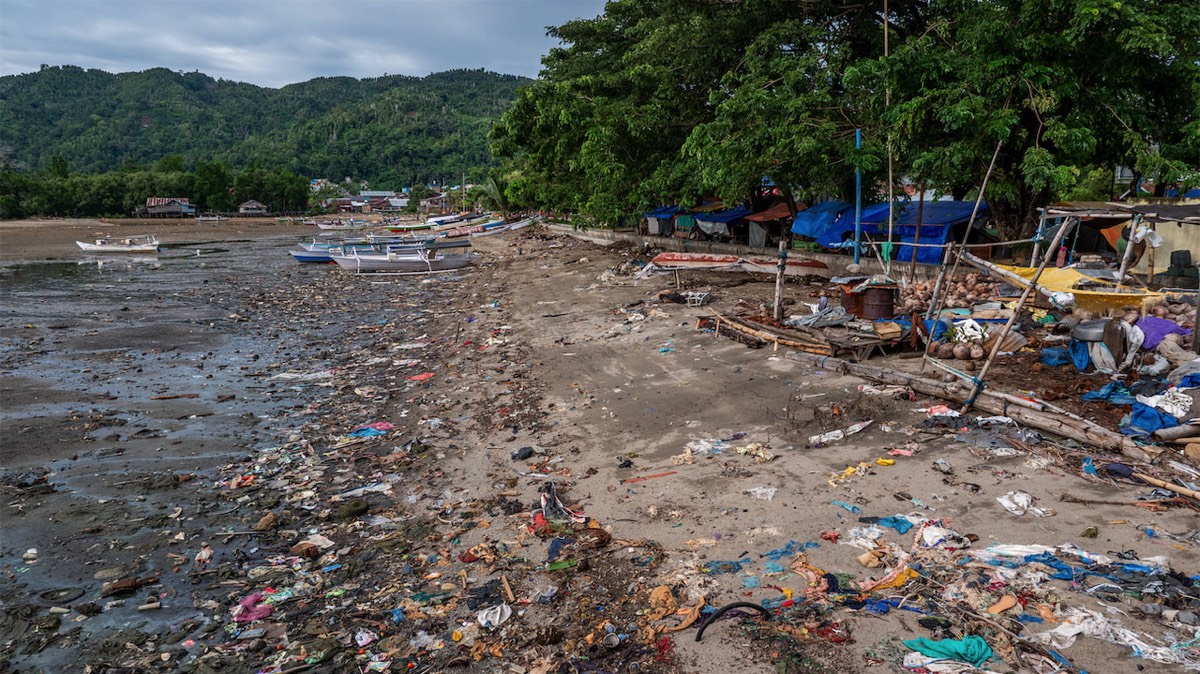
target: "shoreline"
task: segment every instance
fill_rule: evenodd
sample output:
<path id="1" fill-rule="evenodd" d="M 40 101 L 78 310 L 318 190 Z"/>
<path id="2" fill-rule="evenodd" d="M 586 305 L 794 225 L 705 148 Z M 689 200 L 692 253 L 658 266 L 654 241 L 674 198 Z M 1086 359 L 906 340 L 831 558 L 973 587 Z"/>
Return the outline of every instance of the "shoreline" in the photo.
<path id="1" fill-rule="evenodd" d="M 668 586 L 676 608 L 774 599 L 785 588 L 803 597 L 812 587 L 790 553 L 773 572 L 763 556 L 794 541 L 813 542 L 807 562 L 864 580 L 878 574 L 857 561 L 863 550 L 822 537 L 863 526 L 838 500 L 876 517 L 917 510 L 988 543 L 1074 543 L 1089 551 L 1136 550 L 1144 557 L 1169 552 L 1173 566 L 1187 572 L 1200 563 L 1196 549 L 1146 537 L 1139 524 L 1174 533 L 1188 529 L 1188 513 L 1056 502 L 1064 490 L 1102 500 L 1121 496 L 1121 488 L 1083 481 L 1066 466 L 1035 454 L 998 457 L 924 428 L 918 408 L 935 402 L 865 397 L 857 381 L 694 329 L 704 310 L 652 301 L 666 279 L 633 283 L 635 249 L 594 245 L 532 230 L 477 240 L 486 260 L 477 270 L 416 280 L 372 279 L 270 260 L 259 283 L 196 267 L 193 273 L 229 284 L 211 315 L 235 341 L 242 334 L 284 349 L 270 364 L 235 361 L 253 375 L 238 385 L 279 405 L 278 416 L 238 433 L 239 446 L 211 449 L 211 466 L 182 482 L 181 456 L 163 495 L 114 492 L 125 513 L 145 508 L 136 496 L 147 496 L 156 527 L 185 533 L 178 544 L 146 538 L 136 577 L 202 578 L 191 593 L 158 597 L 177 617 L 145 631 L 138 652 L 85 648 L 57 635 L 47 645 L 92 663 L 167 671 L 279 671 L 324 647 L 331 655 L 312 665 L 339 672 L 386 654 L 391 670 L 462 665 L 483 672 L 515 663 L 529 671 L 550 671 L 582 657 L 606 671 L 740 672 L 773 672 L 772 649 L 846 671 L 865 668 L 871 653 L 926 632 L 897 617 L 835 610 L 856 643 L 821 638 L 768 647 L 735 621 L 716 622 L 697 645 L 693 626 L 674 633 L 647 619 L 656 587 Z M 1170 671 L 1114 645 L 1087 639 L 1064 651 L 1083 667 L 1105 672 Z M 768 300 L 771 281 L 688 273 L 688 282 L 724 306 Z M 71 246 L 82 223 L 65 224 L 26 238 L 0 227 L 0 258 Z M 115 579 L 79 578 L 86 591 L 49 635 L 121 615 L 128 629 L 154 614 L 117 607 L 88 618 L 78 609 Z M 809 447 L 808 435 L 845 426 L 852 419 L 823 417 L 830 402 L 876 419 L 868 430 L 825 448 Z M 39 485 L 52 484 L 67 502 L 96 500 L 57 470 L 44 481 L 5 492 L 36 518 Z M 570 510 L 586 513 L 596 527 L 565 521 L 542 531 L 532 514 L 549 483 Z M 994 498 L 1014 488 L 1031 492 L 1058 512 L 1050 518 L 1016 518 L 999 507 Z M 251 237 L 281 255 L 283 237 L 304 236 L 312 227 L 221 228 L 206 240 Z M 37 565 L 17 574 L 22 551 L 5 542 L 1 561 L 9 572 L 3 602 L 12 607 Z M 271 613 L 243 626 L 233 614 L 240 602 L 267 587 L 289 589 L 295 596 L 243 609 Z M 53 342 L 64 330 L 46 320 L 3 328 L 12 349 L 40 336 Z M 204 414 L 224 392 L 201 391 L 198 399 L 167 400 L 163 417 Z M 513 611 L 495 631 L 478 626 L 477 611 L 505 604 Z M 149 439 L 137 486 L 152 485 L 155 439 Z M 370 423 L 393 424 L 381 434 L 350 442 L 345 434 Z M 326 379 L 280 379 L 265 389 L 249 389 L 286 372 L 332 374 Z M 169 517 L 176 505 L 207 519 L 184 527 Z M 214 229 L 174 231 L 164 243 L 184 243 Z M 766 462 L 736 451 L 756 443 L 777 456 Z M 607 623 L 627 638 L 614 648 L 602 646 Z M 862 462 L 875 465 L 832 485 L 830 477 Z M 956 466 L 956 480 L 929 468 L 936 457 Z M 271 557 L 290 559 L 286 571 L 259 571 Z M 123 526 L 114 509 L 93 537 Z M 911 451 L 889 465 L 873 463 L 890 449 Z M 788 297 L 808 301 L 809 287 L 788 284 Z M 60 549 L 79 554 L 98 539 L 75 544 L 67 538 Z M 199 341 L 188 349 L 188 367 L 208 350 Z M 169 624 L 197 626 L 174 642 Z M 51 606 L 36 602 L 31 616 L 44 620 Z M 212 561 L 196 562 L 206 541 L 214 550 Z M 1078 593 L 1064 593 L 1064 604 L 1088 604 Z M 1089 525 L 1100 528 L 1099 540 L 1080 536 Z M 364 630 L 371 635 L 359 654 L 355 639 Z M 691 442 L 693 461 L 675 461 Z M 21 355 L 5 373 L 22 375 Z M 43 559 L 53 559 L 55 547 L 38 546 Z M 4 651 L 20 672 L 19 653 Z M 94 465 L 122 465 L 100 455 Z M 143 441 L 121 436 L 113 446 Z"/>

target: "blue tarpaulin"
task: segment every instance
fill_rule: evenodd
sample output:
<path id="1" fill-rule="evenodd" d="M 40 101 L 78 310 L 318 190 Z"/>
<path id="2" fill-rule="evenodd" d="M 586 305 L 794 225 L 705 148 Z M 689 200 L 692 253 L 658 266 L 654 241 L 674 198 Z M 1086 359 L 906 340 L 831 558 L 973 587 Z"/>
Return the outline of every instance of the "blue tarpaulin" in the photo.
<path id="1" fill-rule="evenodd" d="M 1179 426 L 1178 420 L 1173 416 L 1144 404 L 1135 400 L 1127 420 L 1120 425 L 1120 429 L 1123 434 L 1137 437 L 1148 436 L 1161 429 Z"/>
<path id="2" fill-rule="evenodd" d="M 731 209 L 710 213 L 697 214 L 694 216 L 697 221 L 714 222 L 719 223 L 730 223 L 751 214 L 751 210 L 743 206 L 738 206 Z"/>
<path id="3" fill-rule="evenodd" d="M 916 226 L 919 214 L 921 219 L 920 244 L 946 244 L 955 226 L 969 222 L 975 206 L 975 201 L 925 201 L 922 209 L 920 202 L 907 202 L 898 206 L 894 218 L 894 232 L 899 238 L 896 259 L 900 261 L 911 261 L 914 247 L 902 243 L 916 243 Z M 864 232 L 874 235 L 887 233 L 888 208 L 886 202 L 871 207 L 870 212 L 864 210 L 862 219 Z M 936 248 L 917 248 L 917 262 L 937 265 L 943 260 L 943 250 Z M 978 216 L 987 213 L 987 204 L 980 204 Z M 853 219 L 851 215 L 849 231 L 853 231 Z"/>
<path id="4" fill-rule="evenodd" d="M 1106 401 L 1115 405 L 1131 405 L 1137 402 L 1136 398 L 1133 396 L 1125 385 L 1118 382 L 1110 382 L 1100 389 L 1083 394 L 1080 398 L 1085 401 Z"/>
<path id="5" fill-rule="evenodd" d="M 797 213 L 791 228 L 793 233 L 812 238 L 820 241 L 824 238 L 823 233 L 833 225 L 841 213 L 850 207 L 849 203 L 835 200 L 816 204 L 807 209 Z M 840 234 L 837 240 L 840 241 Z"/>
<path id="6" fill-rule="evenodd" d="M 835 247 L 844 241 L 853 239 L 856 213 L 854 208 L 850 208 L 840 213 L 837 219 L 825 233 L 824 238 L 817 238 L 818 243 L 827 247 Z M 879 233 L 870 223 L 876 221 L 881 217 L 884 224 L 884 231 L 886 235 L 886 226 L 888 207 L 888 203 L 879 203 L 863 207 L 862 215 L 862 230 L 865 235 Z"/>
<path id="7" fill-rule="evenodd" d="M 661 207 L 645 214 L 645 217 L 658 219 L 669 218 L 679 213 L 682 209 L 677 205 Z"/>

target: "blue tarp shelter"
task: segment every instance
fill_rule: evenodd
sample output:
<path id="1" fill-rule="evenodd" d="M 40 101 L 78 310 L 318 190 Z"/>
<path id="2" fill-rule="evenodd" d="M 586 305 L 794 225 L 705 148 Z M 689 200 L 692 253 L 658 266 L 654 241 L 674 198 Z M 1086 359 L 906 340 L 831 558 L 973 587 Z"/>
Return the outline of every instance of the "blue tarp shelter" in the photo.
<path id="1" fill-rule="evenodd" d="M 709 235 L 716 234 L 729 235 L 729 225 L 751 214 L 751 210 L 744 206 L 738 206 L 731 209 L 709 213 L 695 214 L 696 226 Z"/>
<path id="2" fill-rule="evenodd" d="M 682 211 L 681 207 L 677 205 L 671 205 L 658 208 L 645 214 L 645 217 L 659 219 L 663 219 L 672 217 Z"/>
<path id="3" fill-rule="evenodd" d="M 944 250 L 937 248 L 917 248 L 903 244 L 916 242 L 916 226 L 919 212 L 921 216 L 920 244 L 946 244 L 953 234 L 955 227 L 969 222 L 975 201 L 926 201 L 922 210 L 919 202 L 908 202 L 898 205 L 894 219 L 894 233 L 899 238 L 895 259 L 899 261 L 911 261 L 915 249 L 917 263 L 938 264 L 942 261 Z M 863 230 L 877 239 L 880 234 L 887 237 L 888 203 L 873 205 L 870 214 L 865 209 L 863 216 Z M 987 205 L 981 203 L 977 219 L 987 213 Z M 851 218 L 850 232 L 854 231 Z"/>
<path id="4" fill-rule="evenodd" d="M 1164 196 L 1171 198 L 1177 198 L 1181 197 L 1186 198 L 1200 198 L 1200 188 L 1193 188 L 1181 194 L 1179 189 L 1175 188 L 1169 188 L 1164 191 Z"/>
<path id="5" fill-rule="evenodd" d="M 791 230 L 793 233 L 812 238 L 819 242 L 826 237 L 822 235 L 831 227 L 841 213 L 850 207 L 850 203 L 835 200 L 819 203 L 797 213 L 793 222 Z"/>
<path id="6" fill-rule="evenodd" d="M 645 214 L 647 225 L 647 233 L 651 235 L 664 235 L 669 236 L 674 233 L 675 225 L 674 220 L 675 216 L 684 210 L 678 205 L 662 206 Z"/>
<path id="7" fill-rule="evenodd" d="M 834 220 L 820 230 L 818 234 L 813 237 L 820 245 L 831 248 L 837 248 L 844 241 L 853 239 L 855 223 L 855 209 L 847 203 L 846 208 L 838 212 Z M 881 214 L 885 224 L 887 219 L 888 203 L 880 203 L 863 207 L 862 215 L 863 229 L 864 234 L 871 234 L 873 230 L 867 224 Z M 829 203 L 846 203 L 844 202 L 825 202 Z"/>
<path id="8" fill-rule="evenodd" d="M 739 205 L 731 209 L 709 213 L 696 214 L 694 218 L 698 221 L 722 223 L 731 223 L 746 216 L 751 214 L 751 210 L 744 206 Z"/>
<path id="9" fill-rule="evenodd" d="M 837 248 L 845 241 L 852 239 L 854 232 L 855 210 L 850 204 L 839 200 L 817 204 L 797 214 L 791 230 L 795 233 L 810 237 L 824 247 Z M 969 222 L 974 201 L 926 201 L 921 216 L 920 244 L 946 244 L 953 234 L 954 227 Z M 898 240 L 895 259 L 902 261 L 911 261 L 915 247 L 902 244 L 916 242 L 916 225 L 919 208 L 919 202 L 898 203 L 894 223 L 894 233 Z M 863 207 L 862 232 L 877 241 L 887 236 L 889 205 L 886 201 Z M 942 250 L 935 248 L 919 248 L 917 262 L 936 264 L 942 260 Z M 987 214 L 987 204 L 981 204 L 979 215 Z"/>

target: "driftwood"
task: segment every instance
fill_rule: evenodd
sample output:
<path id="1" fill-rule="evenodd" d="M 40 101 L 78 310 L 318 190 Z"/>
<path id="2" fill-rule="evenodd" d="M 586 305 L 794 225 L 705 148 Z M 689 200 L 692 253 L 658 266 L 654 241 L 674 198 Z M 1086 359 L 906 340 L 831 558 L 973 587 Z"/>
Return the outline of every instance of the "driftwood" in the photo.
<path id="1" fill-rule="evenodd" d="M 1159 441 L 1174 441 L 1182 439 L 1191 439 L 1192 442 L 1198 441 L 1189 436 L 1200 436 L 1200 425 L 1188 424 L 1183 424 L 1175 427 L 1160 429 L 1152 434 L 1153 439 Z"/>
<path id="2" fill-rule="evenodd" d="M 1034 429 L 1065 437 L 1099 449 L 1118 452 L 1140 461 L 1150 463 L 1162 452 L 1161 448 L 1138 445 L 1128 438 L 1082 418 L 1065 414 L 1044 404 L 1042 409 L 1025 405 L 1033 401 L 1016 404 L 1005 394 L 997 395 L 986 389 L 979 393 L 973 406 L 989 413 L 1009 416 L 1019 423 Z M 838 371 L 881 383 L 907 386 L 920 393 L 959 403 L 970 393 L 970 387 L 958 382 L 945 383 L 889 369 L 803 353 L 792 353 L 787 356 L 825 369 Z"/>
<path id="3" fill-rule="evenodd" d="M 775 349 L 782 345 L 810 354 L 825 356 L 833 356 L 833 347 L 827 342 L 823 343 L 814 339 L 801 334 L 792 336 L 780 334 L 763 326 L 754 325 L 743 319 L 714 311 L 718 334 L 723 326 L 724 327 L 765 342 L 774 344 Z"/>
<path id="4" fill-rule="evenodd" d="M 1128 506 L 1136 506 L 1155 511 L 1159 511 L 1166 510 L 1166 506 L 1175 504 L 1182 499 L 1175 498 L 1140 501 L 1129 501 L 1106 499 L 1089 499 L 1074 496 L 1068 493 L 1063 493 L 1060 497 L 1060 501 L 1084 505 L 1105 505 Z"/>

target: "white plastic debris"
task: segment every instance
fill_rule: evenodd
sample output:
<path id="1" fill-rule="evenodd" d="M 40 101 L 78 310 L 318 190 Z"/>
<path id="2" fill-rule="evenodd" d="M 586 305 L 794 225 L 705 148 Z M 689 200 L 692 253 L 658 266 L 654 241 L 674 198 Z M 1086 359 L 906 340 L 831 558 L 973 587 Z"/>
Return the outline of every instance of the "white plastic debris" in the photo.
<path id="1" fill-rule="evenodd" d="M 1018 490 L 1014 490 L 996 498 L 1001 505 L 1012 514 L 1020 516 L 1029 513 L 1037 517 L 1049 517 L 1055 514 L 1053 510 L 1034 506 L 1034 503 L 1037 499 L 1026 492 Z"/>

